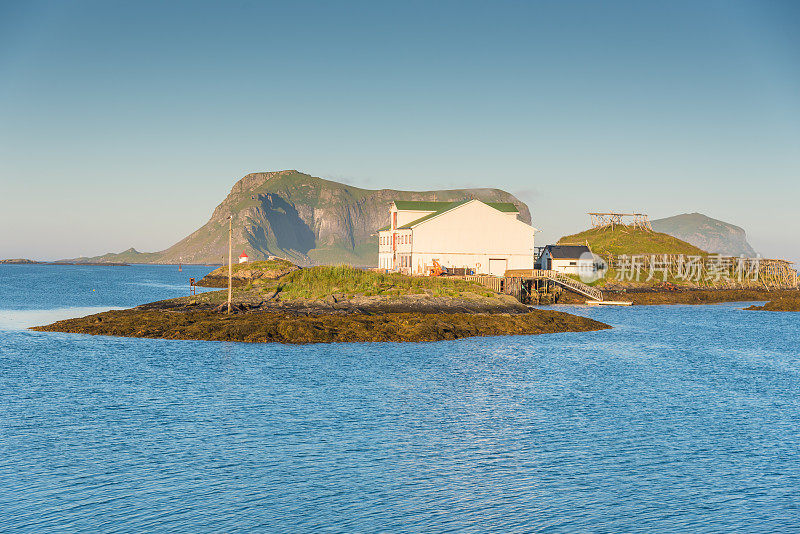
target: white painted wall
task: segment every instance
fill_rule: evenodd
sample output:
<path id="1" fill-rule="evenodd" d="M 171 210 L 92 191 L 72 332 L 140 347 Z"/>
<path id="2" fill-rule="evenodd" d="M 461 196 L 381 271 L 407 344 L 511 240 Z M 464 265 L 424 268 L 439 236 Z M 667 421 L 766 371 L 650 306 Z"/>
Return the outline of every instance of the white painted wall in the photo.
<path id="1" fill-rule="evenodd" d="M 404 210 L 398 211 L 393 203 L 390 210 L 390 225 L 394 218 L 394 213 L 397 212 L 397 227 L 403 226 L 427 215 L 434 212 L 430 211 L 410 210 Z"/>
<path id="2" fill-rule="evenodd" d="M 401 265 L 400 255 L 410 256 L 412 251 L 412 229 L 406 229 L 404 230 L 387 230 L 379 232 L 378 237 L 379 244 L 378 265 L 379 268 L 393 270 L 399 268 Z M 393 248 L 392 239 L 394 234 L 396 242 Z M 408 259 L 409 271 L 411 262 Z"/>
<path id="3" fill-rule="evenodd" d="M 594 263 L 592 259 L 555 259 L 551 257 L 545 252 L 542 257 L 542 263 L 541 265 L 543 269 L 549 269 L 568 274 L 573 274 L 577 275 L 591 271 Z"/>
<path id="4" fill-rule="evenodd" d="M 414 274 L 424 274 L 427 266 L 432 265 L 433 258 L 446 267 L 465 267 L 473 269 L 480 274 L 489 274 L 490 259 L 507 260 L 506 269 L 532 269 L 534 261 L 534 228 L 516 218 L 488 206 L 479 201 L 471 201 L 452 210 L 427 220 L 413 227 L 412 257 Z M 496 269 L 500 269 L 500 262 L 491 262 Z"/>

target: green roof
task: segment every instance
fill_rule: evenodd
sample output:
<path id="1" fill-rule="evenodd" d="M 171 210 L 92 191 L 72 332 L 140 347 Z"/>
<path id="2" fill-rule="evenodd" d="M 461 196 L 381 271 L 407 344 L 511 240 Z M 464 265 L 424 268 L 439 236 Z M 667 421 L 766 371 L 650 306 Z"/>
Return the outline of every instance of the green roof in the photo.
<path id="1" fill-rule="evenodd" d="M 502 212 L 509 213 L 519 213 L 517 206 L 512 203 L 502 202 L 483 202 L 497 210 Z"/>
<path id="2" fill-rule="evenodd" d="M 408 229 L 426 220 L 436 216 L 468 202 L 474 199 L 465 199 L 460 201 L 448 202 L 404 201 L 393 201 L 398 210 L 415 211 L 428 211 L 433 213 L 427 214 L 402 226 L 397 229 Z M 501 212 L 508 213 L 519 213 L 518 209 L 513 203 L 495 202 L 481 202 Z M 378 229 L 377 232 L 385 231 L 391 229 L 391 225 Z"/>
<path id="3" fill-rule="evenodd" d="M 394 203 L 398 210 L 425 211 L 439 211 L 453 204 L 453 202 L 419 201 L 400 201 L 396 200 Z"/>
<path id="4" fill-rule="evenodd" d="M 393 201 L 398 210 L 425 211 L 441 212 L 451 209 L 456 206 L 464 203 L 469 200 L 443 202 L 425 201 Z M 483 202 L 501 212 L 518 212 L 518 208 L 513 203 L 501 202 Z"/>
<path id="5" fill-rule="evenodd" d="M 399 227 L 401 229 L 407 229 L 429 219 L 451 210 L 461 205 L 471 201 L 473 199 L 468 199 L 456 202 L 449 202 L 435 203 L 438 204 L 442 204 L 442 206 L 439 210 L 424 216 Z M 514 204 L 508 203 L 484 202 L 484 203 L 499 211 L 509 213 L 518 213 L 518 210 Z"/>

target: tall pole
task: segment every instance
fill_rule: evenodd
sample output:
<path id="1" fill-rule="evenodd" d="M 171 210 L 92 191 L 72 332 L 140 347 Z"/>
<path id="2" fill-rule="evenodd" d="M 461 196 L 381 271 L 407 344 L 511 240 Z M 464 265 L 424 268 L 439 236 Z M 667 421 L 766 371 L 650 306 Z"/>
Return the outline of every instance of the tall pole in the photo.
<path id="1" fill-rule="evenodd" d="M 231 312 L 232 290 L 232 216 L 228 216 L 229 224 L 229 241 L 228 276 L 228 290 L 227 313 L 230 314 Z"/>

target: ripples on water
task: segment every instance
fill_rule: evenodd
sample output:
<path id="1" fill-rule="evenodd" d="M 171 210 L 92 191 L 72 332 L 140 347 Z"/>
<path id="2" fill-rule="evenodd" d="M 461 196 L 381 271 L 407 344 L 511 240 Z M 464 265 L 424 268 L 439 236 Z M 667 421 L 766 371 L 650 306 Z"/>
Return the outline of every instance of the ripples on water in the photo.
<path id="1" fill-rule="evenodd" d="M 292 346 L 128 339 L 14 331 L 0 331 L 0 531 L 320 531 L 643 531 L 797 531 L 800 524 L 800 405 L 799 315 L 745 312 L 734 305 L 572 309 L 615 325 L 615 330 L 590 333 L 474 339 L 428 344 L 379 344 Z M 134 278 L 181 286 L 179 276 L 166 268 L 131 267 L 129 272 L 104 270 L 109 289 Z M 124 290 L 148 292 L 101 299 L 105 306 L 120 306 L 177 295 L 143 283 Z M 71 277 L 98 277 L 98 269 L 53 279 L 68 295 Z M 46 298 L 7 308 L 62 307 Z"/>

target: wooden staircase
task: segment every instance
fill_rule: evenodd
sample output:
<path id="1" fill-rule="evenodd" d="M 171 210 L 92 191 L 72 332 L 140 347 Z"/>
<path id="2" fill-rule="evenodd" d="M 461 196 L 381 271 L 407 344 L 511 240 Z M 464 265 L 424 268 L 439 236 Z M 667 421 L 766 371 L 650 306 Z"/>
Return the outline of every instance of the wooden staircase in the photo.
<path id="1" fill-rule="evenodd" d="M 554 271 L 546 271 L 549 273 L 553 273 L 543 276 L 547 278 L 567 289 L 588 297 L 596 301 L 602 301 L 603 299 L 602 291 L 598 289 L 589 286 L 562 274 Z"/>
<path id="2" fill-rule="evenodd" d="M 527 270 L 509 271 L 505 277 L 499 277 L 488 275 L 467 275 L 462 278 L 466 280 L 476 282 L 499 293 L 515 294 L 518 298 L 522 280 L 547 279 L 569 290 L 587 297 L 596 301 L 603 301 L 602 290 L 594 288 L 554 270 Z"/>

